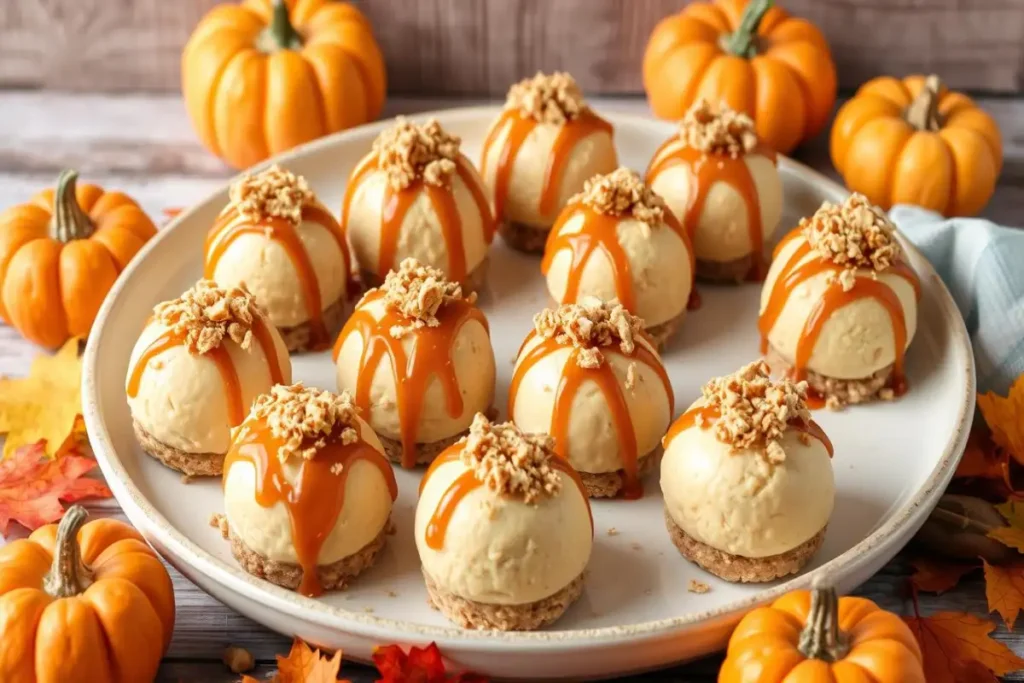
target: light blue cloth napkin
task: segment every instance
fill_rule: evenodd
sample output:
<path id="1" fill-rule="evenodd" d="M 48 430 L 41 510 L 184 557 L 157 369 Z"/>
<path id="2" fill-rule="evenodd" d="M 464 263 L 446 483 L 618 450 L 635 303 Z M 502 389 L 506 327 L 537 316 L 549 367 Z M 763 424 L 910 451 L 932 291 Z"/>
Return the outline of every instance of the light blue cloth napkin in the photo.
<path id="1" fill-rule="evenodd" d="M 890 216 L 902 233 L 924 253 L 946 284 L 960 310 L 973 343 L 979 391 L 994 391 L 1005 396 L 1014 379 L 1024 372 L 1024 230 L 1000 226 L 987 220 L 963 218 L 944 219 L 941 215 L 914 206 L 900 205 L 891 209 Z"/>

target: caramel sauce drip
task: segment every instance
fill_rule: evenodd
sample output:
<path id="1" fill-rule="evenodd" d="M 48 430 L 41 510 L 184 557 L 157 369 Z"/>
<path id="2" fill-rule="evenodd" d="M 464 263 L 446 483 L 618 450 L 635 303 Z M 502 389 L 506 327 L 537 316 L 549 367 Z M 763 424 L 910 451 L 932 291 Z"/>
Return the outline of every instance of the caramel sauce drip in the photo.
<path id="1" fill-rule="evenodd" d="M 347 479 L 357 461 L 364 460 L 376 466 L 386 481 L 393 502 L 397 496 L 397 485 L 391 465 L 374 447 L 362 440 L 346 445 L 334 439 L 318 450 L 314 458 L 301 461 L 296 483 L 289 483 L 277 453 L 284 441 L 275 437 L 263 422 L 245 425 L 227 454 L 224 465 L 224 482 L 234 462 L 250 462 L 256 470 L 255 501 L 263 507 L 272 507 L 279 503 L 284 504 L 289 514 L 293 543 L 303 573 L 298 592 L 313 598 L 323 592 L 317 569 L 319 554 L 324 542 L 331 532 L 344 506 Z"/>
<path id="2" fill-rule="evenodd" d="M 221 345 L 210 350 L 201 356 L 214 362 L 220 375 L 228 409 L 228 414 L 231 428 L 241 424 L 245 416 L 246 408 L 243 404 L 242 389 L 235 366 L 225 347 Z M 130 376 L 127 389 L 127 395 L 133 398 L 137 396 L 144 371 L 149 362 L 165 351 L 185 344 L 185 336 L 168 331 L 156 339 L 143 351 Z M 272 383 L 276 384 L 285 382 L 271 331 L 262 317 L 258 316 L 253 319 L 253 335 L 262 350 L 267 363 Z"/>
<path id="3" fill-rule="evenodd" d="M 699 417 L 701 429 L 709 429 L 720 416 L 719 409 L 709 404 L 692 408 L 676 419 L 663 439 L 663 446 L 667 448 L 673 439 L 681 433 L 697 425 Z M 788 422 L 788 427 L 819 441 L 824 445 L 830 458 L 834 455 L 833 445 L 825 433 L 815 421 L 811 420 L 793 419 Z"/>
<path id="4" fill-rule="evenodd" d="M 404 189 L 396 190 L 386 183 L 382 209 L 380 246 L 376 274 L 382 281 L 389 271 L 396 268 L 399 237 L 406 215 L 420 194 L 421 190 L 425 190 L 438 219 L 446 245 L 449 259 L 446 275 L 453 281 L 465 281 L 468 274 L 461 219 L 452 186 L 445 187 L 435 186 L 418 179 Z M 481 217 L 484 241 L 489 245 L 492 240 L 496 227 L 488 199 L 473 173 L 468 160 L 461 154 L 456 161 L 456 172 L 470 192 Z M 378 157 L 374 155 L 364 160 L 354 171 L 349 181 L 343 202 L 341 223 L 342 235 L 347 235 L 352 202 L 361 183 L 372 172 L 378 170 Z"/>
<path id="5" fill-rule="evenodd" d="M 709 154 L 691 147 L 681 146 L 671 153 L 664 153 L 666 149 L 677 142 L 676 138 L 670 138 L 657 150 L 646 173 L 647 184 L 653 183 L 657 176 L 667 169 L 684 164 L 689 173 L 690 193 L 685 215 L 681 219 L 692 242 L 694 244 L 697 227 L 711 187 L 718 182 L 725 182 L 740 196 L 746 209 L 748 231 L 752 249 L 753 260 L 746 279 L 756 281 L 763 280 L 768 269 L 764 257 L 764 234 L 760 203 L 755 182 L 743 156 L 733 158 L 724 154 Z M 776 154 L 770 149 L 760 145 L 749 153 L 766 157 L 776 164 Z"/>
<path id="6" fill-rule="evenodd" d="M 611 124 L 590 111 L 586 111 L 561 125 L 548 160 L 538 205 L 538 212 L 543 216 L 552 216 L 558 209 L 557 204 L 561 186 L 561 182 L 570 154 L 579 142 L 591 135 L 602 132 L 612 135 L 613 129 Z M 495 215 L 500 221 L 504 211 L 512 170 L 522 145 L 530 133 L 539 123 L 532 118 L 524 115 L 516 108 L 503 111 L 497 122 L 493 125 L 484 143 L 482 154 L 481 174 L 486 177 L 487 160 L 493 147 L 504 130 L 509 130 L 498 157 L 495 178 Z"/>
<path id="7" fill-rule="evenodd" d="M 572 405 L 579 390 L 589 380 L 597 385 L 611 414 L 615 426 L 624 476 L 623 496 L 627 499 L 639 499 L 643 493 L 639 475 L 639 456 L 634 429 L 623 390 L 608 360 L 595 368 L 580 367 L 575 360 L 580 350 L 573 348 L 562 369 L 548 431 L 555 440 L 555 452 L 568 461 L 570 447 L 569 430 Z M 508 415 L 513 416 L 520 385 L 527 373 L 543 358 L 556 351 L 569 346 L 551 338 L 540 340 L 517 365 L 510 385 Z M 657 372 L 669 400 L 669 415 L 674 411 L 674 395 L 666 371 L 655 355 L 644 344 L 637 342 L 632 358 Z M 601 353 L 625 355 L 617 347 L 602 347 Z M 529 335 L 520 351 L 536 334 L 535 330 Z"/>
<path id="8" fill-rule="evenodd" d="M 344 344 L 351 334 L 360 334 L 363 344 L 359 365 L 355 402 L 364 416 L 370 416 L 372 381 L 385 355 L 389 357 L 395 376 L 396 396 L 402 447 L 402 467 L 411 468 L 416 464 L 417 433 L 425 395 L 431 379 L 437 377 L 444 391 L 447 413 L 454 419 L 463 414 L 463 400 L 452 357 L 455 341 L 462 326 L 473 319 L 489 330 L 486 318 L 478 308 L 463 300 L 449 302 L 440 308 L 437 315 L 440 325 L 436 327 L 423 327 L 407 332 L 405 336 L 397 339 L 390 334 L 390 329 L 397 325 L 406 326 L 411 321 L 399 313 L 387 308 L 379 321 L 364 305 L 383 297 L 379 290 L 368 295 L 348 320 L 335 345 L 334 356 L 335 363 Z M 407 353 L 403 343 L 406 338 L 411 339 L 411 348 Z"/>
<path id="9" fill-rule="evenodd" d="M 461 474 L 452 482 L 442 495 L 435 510 L 427 524 L 425 536 L 428 547 L 438 551 L 443 549 L 447 529 L 455 510 L 460 502 L 470 493 L 483 485 L 471 469 Z M 549 461 L 551 467 L 570 476 L 587 506 L 592 533 L 594 528 L 592 512 L 583 483 L 578 473 L 565 459 L 553 458 Z M 422 493 L 429 479 L 442 464 L 459 460 L 464 444 L 458 443 L 449 447 L 433 461 L 420 483 L 419 492 Z"/>

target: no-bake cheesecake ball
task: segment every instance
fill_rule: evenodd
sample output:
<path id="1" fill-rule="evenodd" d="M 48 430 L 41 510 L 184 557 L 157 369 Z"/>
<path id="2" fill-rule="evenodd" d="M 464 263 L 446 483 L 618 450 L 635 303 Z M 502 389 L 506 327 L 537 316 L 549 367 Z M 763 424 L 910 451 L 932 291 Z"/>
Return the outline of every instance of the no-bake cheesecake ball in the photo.
<path id="1" fill-rule="evenodd" d="M 266 310 L 270 320 L 280 331 L 290 351 L 328 348 L 344 317 L 349 276 L 349 252 L 338 222 L 317 199 L 303 178 L 275 165 L 254 175 L 246 175 L 230 187 L 230 199 L 207 236 L 204 254 L 205 276 L 224 287 L 246 286 Z"/>
<path id="2" fill-rule="evenodd" d="M 672 426 L 664 440 L 665 451 L 661 466 L 661 485 L 665 502 L 665 519 L 671 539 L 683 556 L 725 580 L 736 582 L 764 582 L 798 572 L 821 546 L 834 503 L 835 489 L 831 460 L 832 446 L 822 430 L 811 419 L 804 401 L 805 384 L 770 380 L 766 363 L 757 361 L 728 376 L 713 379 L 703 388 L 702 395 Z"/>
<path id="3" fill-rule="evenodd" d="M 661 438 L 670 423 L 674 407 L 674 393 L 657 351 L 642 331 L 642 321 L 619 305 L 590 298 L 578 304 L 567 304 L 541 312 L 534 318 L 534 328 L 521 347 L 513 373 L 509 399 L 509 416 L 520 429 L 533 433 L 549 433 L 554 439 L 554 449 L 578 471 L 589 496 L 608 497 L 622 494 L 632 499 L 641 496 L 640 476 L 657 464 Z"/>
<path id="4" fill-rule="evenodd" d="M 548 231 L 559 213 L 571 197 L 583 189 L 584 182 L 595 175 L 612 172 L 618 165 L 611 124 L 601 118 L 587 105 L 577 84 L 569 74 L 560 72 L 549 75 L 539 73 L 510 87 L 503 110 L 488 132 L 482 152 L 481 173 L 494 195 L 496 216 L 502 236 L 511 246 L 527 252 L 543 252 Z"/>
<path id="5" fill-rule="evenodd" d="M 245 287 L 225 289 L 203 279 L 179 298 L 156 305 L 132 352 L 126 382 L 127 399 L 137 439 L 145 451 L 168 466 L 190 476 L 220 475 L 229 444 L 231 428 L 241 423 L 253 399 L 276 383 L 292 381 L 290 360 L 282 337 Z"/>
<path id="6" fill-rule="evenodd" d="M 525 433 L 510 423 L 494 424 L 478 413 L 466 438 L 445 451 L 433 464 L 422 481 L 415 519 L 415 539 L 431 603 L 453 622 L 466 629 L 533 630 L 556 621 L 581 594 L 584 570 L 590 557 L 593 541 L 593 528 L 588 499 L 572 466 L 553 452 L 550 436 Z"/>
<path id="7" fill-rule="evenodd" d="M 389 458 L 407 467 L 427 463 L 466 433 L 476 412 L 487 412 L 493 401 L 495 385 L 495 362 L 486 318 L 475 304 L 475 294 L 465 294 L 459 284 L 449 281 L 441 271 L 410 258 L 403 261 L 398 269 L 389 273 L 381 287 L 369 291 L 359 303 L 335 344 L 338 387 L 352 394 L 363 416 L 377 433 Z"/>
<path id="8" fill-rule="evenodd" d="M 551 296 L 560 304 L 575 303 L 588 296 L 622 304 L 627 310 L 643 319 L 647 332 L 658 347 L 670 337 L 684 318 L 693 288 L 693 252 L 686 233 L 660 197 L 646 186 L 636 172 L 620 167 L 609 175 L 597 176 L 587 181 L 582 192 L 571 199 L 553 227 L 545 251 L 542 266 Z"/>
<path id="9" fill-rule="evenodd" d="M 493 238 L 494 224 L 490 195 L 473 165 L 460 151 L 460 139 L 446 132 L 435 119 L 419 125 L 399 117 L 395 125 L 378 136 L 371 152 L 357 166 L 349 179 L 342 209 L 342 227 L 350 241 L 354 258 L 364 283 L 375 287 L 406 258 L 413 257 L 425 265 L 442 270 L 448 278 L 461 284 L 467 292 L 480 290 L 485 281 L 488 248 Z"/>
<path id="10" fill-rule="evenodd" d="M 748 279 L 762 280 L 767 270 L 764 251 L 782 218 L 783 192 L 774 152 L 759 142 L 753 122 L 747 115 L 733 110 L 724 104 L 716 111 L 705 100 L 699 100 L 684 116 L 675 135 L 667 140 L 655 154 L 646 173 L 647 183 L 662 197 L 691 237 L 696 257 L 696 275 L 701 281 L 736 282 Z"/>
<path id="11" fill-rule="evenodd" d="M 225 515 L 221 529 L 230 540 L 233 556 L 248 573 L 313 597 L 326 590 L 344 589 L 349 581 L 373 565 L 384 546 L 390 527 L 390 515 L 397 492 L 394 474 L 372 429 L 358 415 L 351 396 L 305 387 L 301 383 L 290 386 L 278 385 L 256 399 L 246 420 L 235 430 L 224 468 Z"/>
<path id="12" fill-rule="evenodd" d="M 811 217 L 803 220 L 776 248 L 774 261 L 762 288 L 759 323 L 764 351 L 775 370 L 786 370 L 795 380 L 807 380 L 812 408 L 823 404 L 833 407 L 881 398 L 890 399 L 905 392 L 904 355 L 916 332 L 920 286 L 918 277 L 907 263 L 895 235 L 895 229 L 882 210 L 870 204 L 864 196 L 855 194 L 839 205 L 826 203 Z"/>

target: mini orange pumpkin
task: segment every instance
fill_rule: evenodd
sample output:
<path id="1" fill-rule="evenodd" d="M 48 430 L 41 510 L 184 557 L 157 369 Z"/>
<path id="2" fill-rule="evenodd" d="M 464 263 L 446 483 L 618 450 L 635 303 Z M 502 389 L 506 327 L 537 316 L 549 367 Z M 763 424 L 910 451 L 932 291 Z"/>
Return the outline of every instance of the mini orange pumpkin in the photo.
<path id="1" fill-rule="evenodd" d="M 161 561 L 133 528 L 117 520 L 103 519 L 84 524 L 88 512 L 78 504 L 68 509 L 60 524 L 43 526 L 27 538 L 0 548 L 0 680 L 11 683 L 62 683 L 84 679 L 94 683 L 127 683 L 153 680 L 173 632 L 175 611 L 171 580 Z"/>
<path id="2" fill-rule="evenodd" d="M 182 89 L 188 113 L 205 147 L 237 168 L 247 167 L 288 149 L 321 136 L 370 121 L 379 115 L 385 98 L 386 80 L 384 62 L 368 21 L 358 9 L 346 3 L 319 0 L 244 0 L 240 5 L 216 5 L 199 23 L 184 49 L 182 60 Z"/>
<path id="3" fill-rule="evenodd" d="M 679 13 L 659 22 L 648 41 L 643 62 L 644 86 L 653 112 L 661 118 L 679 119 L 697 98 L 707 99 L 713 106 L 722 101 L 754 118 L 759 138 L 783 154 L 819 132 L 829 120 L 836 97 L 837 76 L 828 45 L 820 30 L 804 19 L 792 17 L 766 0 L 716 0 L 689 4 Z"/>
<path id="4" fill-rule="evenodd" d="M 873 203 L 887 209 L 895 203 L 912 203 L 952 217 L 979 213 L 993 193 L 1002 163 L 1001 133 L 995 121 L 964 94 L 945 89 L 938 77 L 915 75 L 901 80 L 890 77 L 879 77 L 864 84 L 851 99 L 840 108 L 832 128 L 830 146 L 833 163 L 849 188 L 865 195 Z"/>
<path id="5" fill-rule="evenodd" d="M 792 591 L 770 605 L 753 610 L 742 619 L 731 636 L 726 657 L 719 674 L 718 683 L 780 683 L 784 682 L 821 683 L 925 683 L 921 651 L 911 631 L 900 617 L 880 609 L 873 601 L 856 597 L 838 599 L 832 588 L 816 588 L 812 591 Z"/>
<path id="6" fill-rule="evenodd" d="M 87 184 L 77 186 L 77 172 L 69 170 L 61 174 L 56 188 L 42 191 L 25 204 L 12 207 L 0 214 L 0 316 L 18 330 L 26 339 L 46 347 L 58 348 L 71 336 L 85 336 L 89 332 L 98 309 L 116 278 L 138 251 L 157 232 L 154 224 L 131 198 L 120 192 L 105 192 L 102 188 Z"/>

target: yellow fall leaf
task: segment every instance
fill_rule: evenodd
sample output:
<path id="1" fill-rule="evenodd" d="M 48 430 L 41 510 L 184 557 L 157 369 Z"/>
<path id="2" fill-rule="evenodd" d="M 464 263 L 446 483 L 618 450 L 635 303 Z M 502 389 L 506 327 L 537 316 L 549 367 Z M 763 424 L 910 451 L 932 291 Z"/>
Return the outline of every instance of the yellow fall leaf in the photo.
<path id="1" fill-rule="evenodd" d="M 991 430 L 994 442 L 1008 451 L 1020 464 L 1024 465 L 1024 373 L 1012 385 L 1006 398 L 991 392 L 977 395 L 977 404 L 987 424 Z"/>
<path id="2" fill-rule="evenodd" d="M 22 378 L 0 378 L 0 433 L 7 435 L 3 452 L 4 458 L 21 446 L 45 440 L 45 453 L 51 457 L 75 428 L 76 418 L 81 412 L 81 361 L 79 355 L 79 338 L 72 338 L 53 355 L 41 354 L 33 360 L 28 377 Z"/>
<path id="3" fill-rule="evenodd" d="M 1009 526 L 992 530 L 987 535 L 1016 550 L 1024 553 L 1024 502 L 1008 501 L 995 507 L 1006 520 Z"/>

